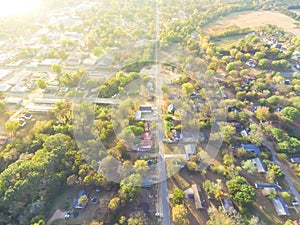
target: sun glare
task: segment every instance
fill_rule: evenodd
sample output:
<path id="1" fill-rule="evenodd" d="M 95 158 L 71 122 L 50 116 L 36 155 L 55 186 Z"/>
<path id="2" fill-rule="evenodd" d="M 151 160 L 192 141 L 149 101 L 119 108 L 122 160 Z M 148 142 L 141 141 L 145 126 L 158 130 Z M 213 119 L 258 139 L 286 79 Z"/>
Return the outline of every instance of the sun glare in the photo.
<path id="1" fill-rule="evenodd" d="M 29 13 L 34 10 L 37 5 L 38 7 L 38 0 L 0 0 L 0 17 L 13 16 L 21 15 L 24 14 Z"/>

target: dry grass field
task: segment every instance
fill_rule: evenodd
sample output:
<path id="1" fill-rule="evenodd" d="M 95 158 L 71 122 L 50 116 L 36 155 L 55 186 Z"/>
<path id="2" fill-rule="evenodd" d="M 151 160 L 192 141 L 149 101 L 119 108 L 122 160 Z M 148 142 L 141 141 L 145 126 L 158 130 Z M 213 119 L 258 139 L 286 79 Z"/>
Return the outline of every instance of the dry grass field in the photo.
<path id="1" fill-rule="evenodd" d="M 260 26 L 269 24 L 276 25 L 284 29 L 286 32 L 291 33 L 299 37 L 300 37 L 300 30 L 295 24 L 297 21 L 289 17 L 278 12 L 272 11 L 244 11 L 246 12 L 233 13 L 228 16 L 219 18 L 218 20 L 207 25 L 203 27 L 203 31 L 209 34 L 215 34 L 220 32 L 231 26 L 238 26 L 241 28 L 255 28 Z"/>

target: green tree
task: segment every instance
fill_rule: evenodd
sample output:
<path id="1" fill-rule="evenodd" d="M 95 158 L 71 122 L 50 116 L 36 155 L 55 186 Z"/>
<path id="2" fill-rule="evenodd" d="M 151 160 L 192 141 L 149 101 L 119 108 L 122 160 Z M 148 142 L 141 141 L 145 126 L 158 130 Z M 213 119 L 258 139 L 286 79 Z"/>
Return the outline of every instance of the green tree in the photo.
<path id="1" fill-rule="evenodd" d="M 126 200 L 133 199 L 135 199 L 138 193 L 141 191 L 142 179 L 141 175 L 137 174 L 133 174 L 128 177 L 123 179 L 120 184 L 120 192 L 119 190 L 121 197 L 122 197 Z"/>
<path id="2" fill-rule="evenodd" d="M 66 124 L 67 123 L 71 120 L 72 114 L 72 109 L 73 105 L 72 102 L 65 100 L 64 101 L 60 101 L 56 102 L 54 107 L 52 111 L 60 123 Z"/>
<path id="3" fill-rule="evenodd" d="M 172 219 L 174 223 L 174 224 L 181 225 L 189 225 L 190 223 L 188 219 L 187 218 L 187 211 L 185 207 L 183 206 L 185 205 L 175 205 L 172 209 Z"/>
<path id="4" fill-rule="evenodd" d="M 0 114 L 4 112 L 5 112 L 6 104 L 2 101 L 0 99 Z"/>
<path id="5" fill-rule="evenodd" d="M 262 106 L 258 106 L 260 107 L 257 107 L 256 113 L 256 117 L 260 120 L 266 121 L 270 116 L 270 112 L 268 107 Z"/>
<path id="6" fill-rule="evenodd" d="M 108 205 L 108 209 L 113 210 L 111 211 L 115 211 L 120 205 L 120 198 L 116 197 L 114 198 L 112 198 L 109 203 Z"/>
<path id="7" fill-rule="evenodd" d="M 185 83 L 183 84 L 182 85 L 182 91 L 185 96 L 187 96 L 193 93 L 194 89 L 192 84 L 190 83 Z"/>
<path id="8" fill-rule="evenodd" d="M 36 82 L 37 86 L 42 89 L 44 89 L 48 86 L 47 85 L 46 81 L 42 79 L 38 79 Z"/>
<path id="9" fill-rule="evenodd" d="M 285 137 L 284 133 L 281 129 L 277 128 L 273 128 L 271 131 L 272 136 L 278 141 L 280 142 L 283 141 L 284 137 Z"/>
<path id="10" fill-rule="evenodd" d="M 220 125 L 221 135 L 223 139 L 223 141 L 229 144 L 231 141 L 233 136 L 236 132 L 235 128 L 230 124 L 225 122 L 221 122 Z"/>
<path id="11" fill-rule="evenodd" d="M 78 200 L 78 205 L 85 207 L 87 205 L 88 201 L 88 197 L 85 195 L 81 196 Z"/>
<path id="12" fill-rule="evenodd" d="M 20 121 L 9 121 L 5 123 L 5 128 L 8 133 L 9 131 L 9 135 L 12 137 L 15 136 L 20 123 L 18 122 Z"/>
<path id="13" fill-rule="evenodd" d="M 253 174 L 256 172 L 256 167 L 252 161 L 253 160 L 245 160 L 247 161 L 242 161 L 242 168 L 248 172 L 248 173 Z"/>
<path id="14" fill-rule="evenodd" d="M 291 202 L 291 194 L 290 194 L 287 192 L 282 192 L 280 193 L 282 198 L 289 202 L 290 200 Z"/>
<path id="15" fill-rule="evenodd" d="M 148 163 L 144 160 L 136 160 L 134 164 L 134 168 L 137 174 L 140 174 L 141 176 L 145 176 L 147 172 L 148 168 Z"/>
<path id="16" fill-rule="evenodd" d="M 256 200 L 256 196 L 254 188 L 249 184 L 245 178 L 240 176 L 236 176 L 231 180 L 227 182 L 228 189 L 230 194 L 235 201 L 241 206 L 246 206 L 252 203 Z"/>
<path id="17" fill-rule="evenodd" d="M 300 114 L 299 110 L 293 107 L 285 107 L 281 112 L 282 115 L 286 118 L 292 121 L 293 121 L 297 120 L 300 116 Z"/>
<path id="18" fill-rule="evenodd" d="M 125 224 L 126 220 L 127 220 L 125 216 L 121 216 L 119 219 L 118 223 L 119 221 L 119 225 L 120 223 L 121 225 Z"/>
<path id="19" fill-rule="evenodd" d="M 175 188 L 173 195 L 173 202 L 178 205 L 182 204 L 182 203 L 184 199 L 184 192 L 182 190 Z"/>
<path id="20" fill-rule="evenodd" d="M 147 219 L 145 215 L 145 214 L 139 211 L 140 212 L 137 212 L 130 214 L 130 216 L 127 222 L 128 222 L 128 225 L 148 225 L 149 223 L 148 224 Z"/>
<path id="21" fill-rule="evenodd" d="M 93 51 L 94 55 L 98 57 L 99 56 L 103 53 L 102 50 L 102 48 L 100 47 L 95 47 Z"/>
<path id="22" fill-rule="evenodd" d="M 266 59 L 261 59 L 260 61 L 259 59 L 258 65 L 260 68 L 265 69 L 269 69 L 270 65 L 270 62 Z"/>
<path id="23" fill-rule="evenodd" d="M 51 68 L 53 72 L 54 73 L 58 75 L 60 75 L 62 72 L 62 66 L 58 64 L 53 64 L 51 67 Z"/>
<path id="24" fill-rule="evenodd" d="M 289 219 L 283 224 L 286 225 L 294 225 L 293 221 L 290 219 Z"/>
<path id="25" fill-rule="evenodd" d="M 277 195 L 276 191 L 272 190 L 271 190 L 269 195 L 268 198 L 272 200 L 273 199 L 277 196 Z"/>

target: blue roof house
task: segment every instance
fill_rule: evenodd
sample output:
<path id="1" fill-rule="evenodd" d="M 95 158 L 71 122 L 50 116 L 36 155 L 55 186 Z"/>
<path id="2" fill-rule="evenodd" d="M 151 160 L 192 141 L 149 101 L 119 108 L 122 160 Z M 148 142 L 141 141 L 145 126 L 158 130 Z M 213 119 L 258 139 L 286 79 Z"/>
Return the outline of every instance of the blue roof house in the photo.
<path id="1" fill-rule="evenodd" d="M 253 153 L 258 155 L 259 153 L 260 155 L 260 149 L 257 145 L 249 144 L 241 144 L 242 149 L 244 150 L 253 152 Z"/>

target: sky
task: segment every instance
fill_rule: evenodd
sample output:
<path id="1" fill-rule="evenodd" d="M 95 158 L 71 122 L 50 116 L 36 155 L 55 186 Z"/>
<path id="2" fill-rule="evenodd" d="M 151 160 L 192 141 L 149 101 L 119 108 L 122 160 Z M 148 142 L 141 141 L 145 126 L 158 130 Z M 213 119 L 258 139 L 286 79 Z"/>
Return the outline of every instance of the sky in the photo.
<path id="1" fill-rule="evenodd" d="M 0 0 L 0 17 L 14 16 L 26 13 L 29 13 L 33 11 L 39 4 L 39 0 Z"/>

